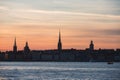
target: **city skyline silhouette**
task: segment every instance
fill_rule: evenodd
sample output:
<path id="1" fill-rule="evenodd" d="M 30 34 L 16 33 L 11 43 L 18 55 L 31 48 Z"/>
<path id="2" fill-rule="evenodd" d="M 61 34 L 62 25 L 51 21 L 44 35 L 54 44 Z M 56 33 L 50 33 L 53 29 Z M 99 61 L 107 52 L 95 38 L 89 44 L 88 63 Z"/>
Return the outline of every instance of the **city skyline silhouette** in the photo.
<path id="1" fill-rule="evenodd" d="M 56 48 L 50 49 L 30 49 L 30 47 L 28 43 L 29 41 L 24 42 L 25 44 L 22 50 L 27 51 L 25 52 L 30 52 L 30 50 L 58 50 L 60 53 L 62 50 L 69 49 L 75 49 L 77 48 L 70 47 L 72 48 L 63 48 L 62 44 L 61 33 L 60 28 L 59 30 L 58 34 L 59 32 L 58 37 L 58 42 L 55 44 L 57 44 Z M 94 44 L 93 40 L 88 41 L 90 42 L 87 47 L 86 47 L 83 49 L 78 49 L 79 50 L 83 50 L 88 49 L 93 50 L 96 49 L 94 50 L 105 49 L 113 49 L 111 48 L 103 48 L 101 47 L 97 49 L 93 47 L 95 47 Z M 18 49 L 19 45 L 17 45 L 17 41 L 16 37 L 14 38 L 13 49 L 12 50 L 8 50 L 8 51 L 13 51 L 13 53 L 17 53 L 17 51 L 22 51 Z M 119 47 L 117 48 L 113 48 L 114 50 L 119 49 Z M 46 46 L 47 46 L 47 45 L 46 44 Z M 6 51 L 7 51 L 7 50 L 6 50 Z"/>
<path id="2" fill-rule="evenodd" d="M 118 0 L 99 0 L 95 1 L 87 0 L 76 0 L 78 1 L 72 0 L 61 0 L 63 1 L 55 0 L 38 0 L 34 1 L 30 0 L 1 0 L 0 3 L 0 51 L 12 50 L 12 48 L 14 43 L 14 39 L 15 35 L 17 39 L 18 50 L 23 50 L 26 41 L 30 42 L 29 43 L 30 48 L 34 50 L 57 49 L 58 34 L 58 30 L 61 29 L 62 41 L 63 45 L 63 49 L 68 49 L 72 48 L 79 49 L 83 49 L 87 48 L 90 41 L 93 40 L 95 43 L 95 49 L 103 48 L 106 49 L 106 48 L 113 49 L 120 48 L 120 36 L 119 38 L 120 32 L 120 26 L 119 28 L 120 22 L 120 11 L 118 3 L 120 3 L 120 1 Z"/>
<path id="3" fill-rule="evenodd" d="M 104 48 L 95 49 L 95 45 L 93 40 L 91 40 L 87 48 L 83 49 L 78 49 L 72 48 L 68 49 L 64 49 L 63 46 L 61 35 L 60 29 L 59 31 L 58 38 L 57 49 L 41 50 L 40 49 L 36 50 L 31 49 L 28 43 L 28 42 L 27 40 L 24 46 L 23 50 L 20 50 L 18 49 L 16 37 L 15 37 L 13 46 L 13 50 L 12 51 L 8 51 L 2 52 L 0 50 L 0 61 L 60 61 L 65 62 L 67 61 L 72 62 L 70 61 L 75 62 L 100 62 L 98 61 L 103 62 L 109 62 L 111 65 L 113 61 L 118 62 L 120 61 L 117 57 L 119 57 L 120 48 L 119 50 L 119 48 L 113 49 L 102 49 Z"/>
<path id="4" fill-rule="evenodd" d="M 49 49 L 33 49 L 31 48 L 31 50 L 55 50 L 55 49 L 58 49 L 60 51 L 62 50 L 62 47 L 64 47 L 64 46 L 62 46 L 62 39 L 61 39 L 61 33 L 60 28 L 58 33 L 60 34 L 58 35 L 58 44 L 56 43 L 56 45 L 57 47 L 56 48 L 49 48 Z M 23 45 L 23 49 L 19 49 L 19 45 L 17 45 L 18 42 L 17 42 L 17 37 L 15 37 L 13 42 L 15 42 L 13 43 L 13 49 L 11 49 L 13 52 L 16 52 L 20 50 L 24 50 L 25 49 L 25 47 L 30 48 L 28 47 L 28 43 L 29 41 L 26 40 L 24 43 L 25 43 L 25 45 Z M 84 50 L 90 47 L 93 48 L 94 51 L 94 48 L 93 47 L 94 47 L 93 40 L 88 41 L 90 42 L 90 46 L 89 46 L 89 44 L 87 45 L 87 47 L 82 48 Z M 95 48 L 95 49 L 119 49 L 119 47 L 116 48 L 102 48 L 103 47 Z M 80 50 L 80 48 L 74 48 L 74 47 L 71 47 L 71 48 L 63 48 L 63 51 L 64 49 L 77 49 Z M 10 50 L 1 50 L 1 51 L 10 51 Z M 93 47 L 91 47 L 92 45 Z M 26 46 L 24 47 L 24 46 Z M 46 45 L 47 46 L 47 45 Z M 30 47 L 31 47 L 31 46 Z"/>

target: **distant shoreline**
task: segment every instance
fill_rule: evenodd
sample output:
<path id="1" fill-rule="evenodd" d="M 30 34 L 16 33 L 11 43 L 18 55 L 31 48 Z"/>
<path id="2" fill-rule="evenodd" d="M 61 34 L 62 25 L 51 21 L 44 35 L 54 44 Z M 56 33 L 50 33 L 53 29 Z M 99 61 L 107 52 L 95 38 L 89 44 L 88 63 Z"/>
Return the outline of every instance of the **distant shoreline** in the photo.
<path id="1" fill-rule="evenodd" d="M 1 62 L 88 62 L 90 61 L 0 61 Z M 95 62 L 108 62 L 106 61 L 92 61 Z M 115 61 L 115 63 L 118 62 L 120 61 Z M 91 63 L 92 62 L 90 62 L 90 63 Z"/>

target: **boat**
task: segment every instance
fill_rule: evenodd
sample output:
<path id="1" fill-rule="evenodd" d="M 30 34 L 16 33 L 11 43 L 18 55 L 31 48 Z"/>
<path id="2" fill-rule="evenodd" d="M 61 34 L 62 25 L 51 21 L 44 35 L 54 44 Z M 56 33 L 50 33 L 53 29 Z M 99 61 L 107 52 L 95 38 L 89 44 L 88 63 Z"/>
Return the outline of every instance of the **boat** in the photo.
<path id="1" fill-rule="evenodd" d="M 113 64 L 113 62 L 108 62 L 108 64 Z"/>

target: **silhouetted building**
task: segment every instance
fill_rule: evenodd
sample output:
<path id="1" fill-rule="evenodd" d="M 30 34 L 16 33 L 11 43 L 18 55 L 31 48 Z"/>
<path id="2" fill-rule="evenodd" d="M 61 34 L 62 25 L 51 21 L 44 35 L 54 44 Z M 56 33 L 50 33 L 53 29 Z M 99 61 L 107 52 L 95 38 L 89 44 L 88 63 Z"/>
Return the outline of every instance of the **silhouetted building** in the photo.
<path id="1" fill-rule="evenodd" d="M 88 48 L 85 50 L 78 50 L 71 48 L 73 49 L 62 49 L 61 35 L 59 30 L 59 32 L 58 48 L 59 49 L 51 50 L 36 50 L 30 51 L 30 49 L 27 41 L 26 44 L 24 48 L 24 50 L 18 51 L 17 52 L 16 37 L 14 41 L 13 51 L 0 52 L 0 61 L 65 61 L 63 62 L 67 61 L 71 61 L 70 62 L 74 61 L 85 62 L 106 62 L 104 61 L 109 62 L 114 62 L 112 61 L 120 62 L 120 49 L 117 49 L 116 51 L 113 49 L 102 49 L 94 50 L 94 44 L 92 40 L 90 43 L 89 48 Z M 58 54 L 58 53 L 62 53 L 63 54 Z"/>
<path id="2" fill-rule="evenodd" d="M 5 60 L 5 53 L 3 52 L 1 53 L 0 51 L 0 61 Z"/>
<path id="3" fill-rule="evenodd" d="M 62 50 L 62 45 L 61 38 L 61 34 L 59 30 L 59 37 L 58 44 L 58 48 L 59 54 Z"/>
<path id="4" fill-rule="evenodd" d="M 29 50 L 28 42 L 26 42 L 26 44 L 24 48 L 24 53 L 30 53 L 30 48 Z"/>
<path id="5" fill-rule="evenodd" d="M 17 47 L 16 43 L 16 39 L 15 37 L 13 49 L 13 53 L 17 53 Z"/>
<path id="6" fill-rule="evenodd" d="M 89 48 L 90 50 L 94 50 L 94 45 L 92 39 L 91 42 L 89 46 Z"/>

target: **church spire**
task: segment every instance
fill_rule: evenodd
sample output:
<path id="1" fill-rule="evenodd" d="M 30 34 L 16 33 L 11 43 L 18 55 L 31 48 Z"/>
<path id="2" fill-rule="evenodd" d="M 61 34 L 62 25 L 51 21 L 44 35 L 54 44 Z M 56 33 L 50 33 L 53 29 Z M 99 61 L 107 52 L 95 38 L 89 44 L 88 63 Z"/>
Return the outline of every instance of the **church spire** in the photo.
<path id="1" fill-rule="evenodd" d="M 26 46 L 28 46 L 28 42 L 26 40 Z"/>
<path id="2" fill-rule="evenodd" d="M 16 38 L 15 36 L 14 45 L 15 47 L 16 45 Z"/>
<path id="3" fill-rule="evenodd" d="M 16 36 L 14 40 L 13 52 L 16 53 L 17 53 L 17 47 L 16 40 Z"/>
<path id="4" fill-rule="evenodd" d="M 59 54 L 62 50 L 62 46 L 61 37 L 60 29 L 59 32 L 59 39 L 58 44 L 58 48 Z"/>
<path id="5" fill-rule="evenodd" d="M 61 42 L 61 34 L 59 29 L 59 42 Z"/>

